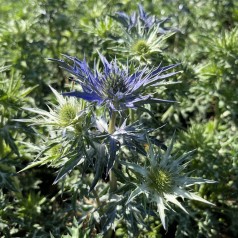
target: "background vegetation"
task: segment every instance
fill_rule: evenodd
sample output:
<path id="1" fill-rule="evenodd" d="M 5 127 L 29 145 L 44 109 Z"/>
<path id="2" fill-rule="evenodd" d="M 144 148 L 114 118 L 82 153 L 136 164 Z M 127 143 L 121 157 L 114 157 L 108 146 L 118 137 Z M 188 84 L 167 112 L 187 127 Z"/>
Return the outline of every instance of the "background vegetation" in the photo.
<path id="1" fill-rule="evenodd" d="M 197 191 L 202 197 L 216 204 L 215 208 L 192 202 L 187 203 L 188 216 L 179 210 L 170 214 L 169 230 L 166 235 L 158 221 L 152 221 L 151 230 L 141 231 L 140 237 L 238 237 L 238 134 L 237 129 L 238 121 L 238 3 L 234 0 L 166 0 L 137 1 L 121 0 L 116 1 L 50 0 L 26 1 L 2 0 L 0 4 L 0 150 L 0 237 L 50 237 L 50 233 L 55 237 L 87 237 L 87 232 L 81 233 L 83 224 L 78 225 L 76 221 L 89 207 L 82 203 L 77 194 L 77 186 L 76 181 L 79 175 L 76 168 L 63 183 L 53 184 L 57 171 L 46 166 L 37 167 L 20 173 L 16 173 L 33 161 L 37 152 L 37 148 L 29 146 L 29 142 L 39 145 L 42 138 L 33 128 L 13 120 L 17 118 L 29 118 L 29 112 L 23 112 L 22 106 L 46 108 L 46 103 L 53 100 L 49 84 L 60 92 L 65 90 L 69 75 L 47 60 L 47 58 L 60 58 L 62 53 L 75 56 L 80 59 L 85 56 L 92 65 L 98 50 L 110 58 L 115 58 L 115 47 L 113 42 L 120 33 L 119 25 L 111 16 L 117 11 L 131 12 L 137 10 L 137 4 L 142 3 L 146 11 L 161 18 L 170 16 L 169 26 L 177 30 L 175 34 L 167 40 L 164 49 L 155 56 L 154 62 L 173 63 L 181 62 L 179 67 L 182 72 L 175 77 L 183 83 L 169 86 L 162 97 L 178 100 L 179 104 L 154 106 L 150 108 L 156 116 L 157 120 L 146 119 L 156 127 L 164 126 L 160 129 L 161 137 L 166 139 L 172 135 L 175 128 L 177 132 L 175 148 L 178 154 L 197 148 L 193 162 L 189 165 L 195 176 L 216 180 L 217 184 L 200 186 Z M 123 227 L 116 231 L 117 237 L 127 237 Z"/>

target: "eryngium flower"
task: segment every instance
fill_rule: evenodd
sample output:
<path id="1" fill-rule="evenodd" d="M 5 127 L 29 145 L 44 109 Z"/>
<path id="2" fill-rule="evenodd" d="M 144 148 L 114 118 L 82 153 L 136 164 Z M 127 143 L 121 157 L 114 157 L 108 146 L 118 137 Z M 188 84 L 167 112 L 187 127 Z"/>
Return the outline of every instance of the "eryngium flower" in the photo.
<path id="1" fill-rule="evenodd" d="M 163 26 L 169 19 L 169 18 L 162 19 L 160 20 L 155 17 L 156 16 L 151 16 L 147 13 L 145 12 L 143 7 L 139 3 L 138 7 L 139 9 L 139 13 L 138 15 L 135 11 L 130 16 L 128 15 L 124 12 L 116 12 L 116 16 L 111 16 L 118 21 L 126 28 L 128 32 L 136 30 L 138 30 L 138 28 L 142 28 L 146 31 L 148 31 L 152 28 L 156 28 L 156 32 L 159 34 L 164 34 L 171 30 L 171 28 L 167 28 Z"/>
<path id="2" fill-rule="evenodd" d="M 64 56 L 73 62 L 73 67 L 62 60 L 50 59 L 57 62 L 61 67 L 77 77 L 74 81 L 82 86 L 82 91 L 74 91 L 63 93 L 63 95 L 81 98 L 90 102 L 95 102 L 99 105 L 105 104 L 110 110 L 119 111 L 128 108 L 136 108 L 144 104 L 167 102 L 175 102 L 173 101 L 155 98 L 150 94 L 143 94 L 148 87 L 152 87 L 170 84 L 172 82 L 164 82 L 163 80 L 178 73 L 174 72 L 163 74 L 162 73 L 170 69 L 174 68 L 176 64 L 163 67 L 158 67 L 151 70 L 145 67 L 140 70 L 139 69 L 134 73 L 130 75 L 128 67 L 119 67 L 116 60 L 109 62 L 107 60 L 103 55 L 99 54 L 103 66 L 103 70 L 101 73 L 94 64 L 94 70 L 90 69 L 85 59 L 82 61 L 74 57 L 68 56 Z"/>
<path id="3" fill-rule="evenodd" d="M 43 110 L 39 108 L 23 108 L 23 109 L 37 114 L 39 115 L 31 119 L 20 119 L 17 121 L 28 122 L 32 123 L 31 125 L 49 126 L 53 126 L 55 129 L 64 128 L 72 126 L 79 128 L 82 123 L 84 120 L 85 111 L 84 110 L 84 105 L 82 104 L 83 100 L 79 101 L 74 98 L 68 98 L 64 97 L 55 90 L 54 88 L 50 87 L 55 96 L 57 100 L 57 104 L 55 104 L 47 105 L 49 110 L 50 111 Z"/>
<path id="4" fill-rule="evenodd" d="M 115 46 L 111 49 L 116 53 L 119 53 L 119 55 L 126 55 L 130 58 L 129 59 L 138 61 L 141 64 L 151 64 L 151 57 L 155 54 L 163 52 L 166 46 L 166 39 L 173 35 L 174 33 L 163 34 L 158 36 L 157 31 L 158 30 L 154 27 L 147 31 L 142 27 L 138 27 L 137 31 L 136 31 L 132 33 L 125 32 L 121 37 L 120 41 L 117 43 L 121 43 L 117 46 Z"/>
<path id="5" fill-rule="evenodd" d="M 130 169 L 135 172 L 135 175 L 138 181 L 133 183 L 136 187 L 134 191 L 133 190 L 128 199 L 127 204 L 133 200 L 141 194 L 145 194 L 148 199 L 153 203 L 157 204 L 157 210 L 163 226 L 167 230 L 167 224 L 165 210 L 171 209 L 170 204 L 168 203 L 172 203 L 180 208 L 187 213 L 188 213 L 181 203 L 176 198 L 190 199 L 206 203 L 210 205 L 214 205 L 194 193 L 190 192 L 187 188 L 191 187 L 193 185 L 198 184 L 209 183 L 213 183 L 216 181 L 206 180 L 207 179 L 189 177 L 190 173 L 184 171 L 188 164 L 188 162 L 184 162 L 192 155 L 193 151 L 184 154 L 178 158 L 174 159 L 171 153 L 173 145 L 173 139 L 170 145 L 165 153 L 155 153 L 150 145 L 148 156 L 149 164 L 144 167 L 138 166 L 140 165 L 121 161 L 121 163 L 125 165 Z"/>
<path id="6" fill-rule="evenodd" d="M 143 7 L 139 4 L 139 15 L 135 12 L 130 16 L 123 12 L 118 12 L 112 17 L 122 24 L 124 32 L 118 40 L 119 46 L 115 46 L 110 49 L 121 54 L 128 55 L 130 59 L 136 60 L 147 64 L 152 62 L 150 58 L 152 54 L 159 53 L 163 51 L 166 45 L 166 39 L 173 35 L 176 32 L 170 28 L 166 28 L 162 25 L 169 19 L 159 20 L 154 16 L 151 16 L 144 11 Z"/>

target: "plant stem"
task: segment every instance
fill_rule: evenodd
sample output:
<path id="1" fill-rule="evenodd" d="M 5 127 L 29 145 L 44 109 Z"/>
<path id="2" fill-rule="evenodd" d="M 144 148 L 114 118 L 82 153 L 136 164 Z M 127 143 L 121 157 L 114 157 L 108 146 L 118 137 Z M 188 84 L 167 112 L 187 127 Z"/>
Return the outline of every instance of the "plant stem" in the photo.
<path id="1" fill-rule="evenodd" d="M 113 111 L 111 117 L 109 124 L 109 126 L 108 130 L 111 135 L 115 130 L 116 116 L 116 112 Z"/>
<path id="2" fill-rule="evenodd" d="M 115 174 L 112 169 L 111 169 L 109 173 L 110 181 L 109 180 L 110 192 L 114 193 L 112 192 L 116 191 L 117 187 L 117 178 Z M 116 112 L 114 111 L 112 111 L 111 118 L 110 118 L 108 131 L 111 135 L 115 131 L 116 117 Z M 104 237 L 107 238 L 111 238 L 113 234 L 113 231 L 111 227 L 106 233 Z M 117 162 L 115 162 L 114 167 L 115 168 L 117 168 Z"/>
<path id="3" fill-rule="evenodd" d="M 109 183 L 111 192 L 114 192 L 117 188 L 117 178 L 115 174 L 112 170 L 111 168 L 109 175 L 110 173 L 110 179 Z M 116 116 L 116 112 L 113 111 L 111 115 L 111 118 L 109 124 L 109 128 L 108 130 L 111 135 L 115 130 Z M 115 162 L 114 166 L 115 168 L 117 167 L 117 163 Z"/>
<path id="4" fill-rule="evenodd" d="M 131 109 L 129 109 L 129 115 L 130 121 L 131 123 L 135 121 L 135 112 Z"/>

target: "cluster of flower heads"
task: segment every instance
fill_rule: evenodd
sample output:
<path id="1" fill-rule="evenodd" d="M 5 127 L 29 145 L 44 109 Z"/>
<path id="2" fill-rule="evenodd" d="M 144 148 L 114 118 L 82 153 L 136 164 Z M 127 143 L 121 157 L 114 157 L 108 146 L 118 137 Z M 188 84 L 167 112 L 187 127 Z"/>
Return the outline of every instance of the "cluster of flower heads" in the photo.
<path id="1" fill-rule="evenodd" d="M 157 206 L 157 211 L 164 228 L 167 229 L 165 210 L 170 208 L 170 202 L 187 212 L 178 199 L 191 199 L 212 204 L 186 189 L 195 184 L 212 183 L 213 181 L 189 177 L 189 173 L 183 172 L 187 165 L 186 161 L 193 152 L 189 152 L 176 159 L 171 155 L 173 144 L 173 140 L 168 148 L 155 137 L 148 134 L 155 130 L 151 128 L 145 128 L 136 122 L 127 126 L 127 120 L 116 125 L 116 114 L 120 115 L 123 110 L 141 108 L 145 104 L 175 102 L 171 100 L 158 98 L 154 93 L 147 93 L 149 88 L 177 83 L 166 80 L 179 72 L 166 72 L 178 66 L 175 64 L 162 67 L 160 65 L 151 69 L 146 66 L 137 68 L 131 73 L 128 66 L 123 66 L 116 59 L 109 61 L 99 52 L 101 70 L 95 62 L 93 69 L 91 69 L 85 59 L 80 60 L 75 57 L 64 55 L 67 60 L 49 59 L 58 63 L 60 67 L 75 76 L 72 80 L 80 85 L 80 90 L 67 92 L 60 95 L 55 89 L 51 89 L 58 101 L 57 105 L 52 104 L 48 112 L 40 109 L 25 108 L 39 115 L 35 118 L 27 121 L 37 125 L 50 126 L 62 129 L 64 138 L 63 142 L 56 137 L 56 141 L 44 150 L 49 154 L 41 161 L 33 163 L 30 167 L 48 162 L 54 158 L 61 158 L 64 163 L 57 177 L 56 182 L 65 177 L 73 168 L 81 163 L 87 168 L 94 163 L 89 157 L 95 157 L 95 175 L 90 190 L 94 189 L 97 183 L 101 179 L 103 171 L 107 168 L 107 173 L 112 169 L 117 159 L 117 153 L 123 146 L 131 152 L 136 152 L 137 158 L 141 155 L 146 159 L 146 163 L 131 159 L 129 163 L 125 158 L 119 162 L 135 175 L 130 178 L 134 181 L 128 181 L 135 190 L 127 191 L 123 195 L 127 201 L 126 206 L 140 199 L 141 195 Z M 139 60 L 151 52 L 158 52 L 162 38 L 169 30 L 162 26 L 169 19 L 161 20 L 146 13 L 141 5 L 139 5 L 139 14 L 134 13 L 130 16 L 123 12 L 117 12 L 117 19 L 126 29 L 125 39 L 131 51 Z M 109 125 L 106 118 L 99 118 L 86 108 L 83 100 L 108 108 L 111 117 Z M 87 116 L 89 111 L 90 123 L 85 123 Z M 160 154 L 160 148 L 166 152 Z M 83 130 L 89 132 L 82 135 Z M 111 126 L 114 119 L 113 131 Z"/>
<path id="2" fill-rule="evenodd" d="M 68 71 L 76 77 L 75 82 L 79 84 L 82 88 L 82 91 L 75 91 L 64 93 L 62 94 L 66 96 L 72 96 L 86 100 L 90 102 L 95 102 L 99 105 L 105 104 L 108 107 L 113 111 L 120 111 L 129 108 L 136 108 L 145 104 L 165 102 L 173 102 L 173 101 L 156 98 L 149 94 L 144 95 L 145 89 L 149 87 L 164 85 L 164 79 L 165 79 L 176 74 L 178 72 L 174 72 L 163 74 L 166 71 L 175 67 L 177 64 L 164 67 L 159 67 L 149 70 L 146 66 L 141 69 L 138 68 L 135 73 L 130 74 L 128 67 L 119 67 L 116 60 L 109 62 L 103 55 L 99 54 L 103 67 L 102 72 L 97 69 L 95 64 L 93 70 L 90 69 L 85 59 L 82 61 L 74 57 L 69 56 L 65 56 L 74 63 L 72 66 L 61 60 L 50 59 L 56 61 L 62 68 Z"/>
<path id="3" fill-rule="evenodd" d="M 157 205 L 158 216 L 160 217 L 163 227 L 167 229 L 165 210 L 171 208 L 169 203 L 176 205 L 186 212 L 187 212 L 177 198 L 183 198 L 191 199 L 211 204 L 204 199 L 188 191 L 187 188 L 195 184 L 209 183 L 213 183 L 213 181 L 203 179 L 191 178 L 188 173 L 183 172 L 187 165 L 184 161 L 189 158 L 192 152 L 183 155 L 177 159 L 172 158 L 171 154 L 173 141 L 164 154 L 156 154 L 153 150 L 153 144 L 162 148 L 160 141 L 152 141 L 152 137 L 149 137 L 147 133 L 134 125 L 126 125 L 126 121 L 120 126 L 115 129 L 111 135 L 106 120 L 100 120 L 96 119 L 96 126 L 100 132 L 108 132 L 110 144 L 109 149 L 109 158 L 107 164 L 108 171 L 112 169 L 113 165 L 116 160 L 116 153 L 118 150 L 117 143 L 124 145 L 130 150 L 136 148 L 137 152 L 144 155 L 148 158 L 149 165 L 142 166 L 124 161 L 120 161 L 120 163 L 135 172 L 135 177 L 138 181 L 133 183 L 136 187 L 134 191 L 129 195 L 127 203 L 131 202 L 140 197 L 140 194 L 144 194 L 151 202 Z M 74 57 L 66 56 L 67 59 L 73 62 L 73 66 L 62 60 L 51 59 L 59 64 L 64 69 L 77 77 L 73 80 L 81 85 L 82 91 L 75 91 L 64 93 L 62 95 L 83 99 L 90 102 L 94 102 L 99 106 L 105 104 L 111 112 L 121 111 L 129 108 L 135 109 L 148 103 L 169 102 L 172 101 L 156 98 L 146 92 L 147 87 L 155 87 L 160 85 L 164 85 L 164 79 L 174 75 L 178 72 L 163 73 L 173 68 L 177 65 L 172 65 L 164 67 L 157 67 L 151 70 L 146 67 L 141 68 L 130 74 L 128 67 L 119 66 L 116 59 L 109 62 L 103 55 L 99 54 L 103 68 L 100 72 L 95 64 L 92 71 L 85 60 L 81 61 Z M 149 142 L 148 155 L 146 151 L 139 143 L 145 143 Z"/>

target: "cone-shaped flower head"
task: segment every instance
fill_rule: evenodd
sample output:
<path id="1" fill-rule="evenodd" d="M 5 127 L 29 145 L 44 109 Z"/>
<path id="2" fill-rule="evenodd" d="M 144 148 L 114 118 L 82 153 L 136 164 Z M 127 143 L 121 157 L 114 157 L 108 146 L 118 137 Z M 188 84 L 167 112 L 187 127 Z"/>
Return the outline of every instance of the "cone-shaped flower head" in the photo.
<path id="1" fill-rule="evenodd" d="M 188 177 L 189 173 L 183 172 L 189 162 L 184 163 L 186 159 L 187 160 L 193 152 L 193 151 L 187 153 L 176 159 L 171 156 L 173 142 L 172 142 L 165 153 L 160 153 L 158 154 L 153 152 L 151 145 L 148 156 L 149 160 L 149 165 L 145 167 L 141 167 L 137 165 L 124 162 L 123 163 L 128 167 L 136 172 L 137 179 L 139 180 L 137 187 L 131 194 L 129 198 L 127 203 L 128 203 L 141 194 L 145 194 L 153 202 L 157 203 L 157 210 L 164 228 L 167 229 L 167 226 L 165 210 L 171 208 L 169 203 L 173 203 L 187 213 L 187 212 L 180 202 L 176 199 L 180 197 L 180 198 L 184 199 L 185 198 L 195 200 L 209 204 L 214 205 L 209 202 L 195 194 L 187 190 L 187 188 L 195 184 L 214 183 L 214 181 L 204 179 L 200 178 L 196 178 Z"/>
<path id="2" fill-rule="evenodd" d="M 84 105 L 79 101 L 74 98 L 68 98 L 64 97 L 51 87 L 50 87 L 55 96 L 57 100 L 57 104 L 53 104 L 53 103 L 49 106 L 48 107 L 48 111 L 37 108 L 22 108 L 24 109 L 32 112 L 37 114 L 39 115 L 31 119 L 27 119 L 21 120 L 19 121 L 31 122 L 33 126 L 34 125 L 49 126 L 53 126 L 57 129 L 58 128 L 65 128 L 72 125 L 74 126 L 77 125 L 77 128 L 81 127 L 80 125 L 82 124 L 85 112 L 84 109 Z"/>
<path id="3" fill-rule="evenodd" d="M 93 70 L 90 69 L 85 59 L 82 61 L 74 57 L 65 56 L 74 63 L 72 66 L 61 60 L 51 59 L 49 60 L 55 61 L 64 69 L 76 76 L 75 82 L 79 84 L 82 88 L 82 91 L 75 91 L 64 93 L 62 94 L 66 96 L 72 96 L 86 100 L 90 102 L 95 102 L 100 105 L 105 104 L 111 110 L 119 111 L 128 108 L 135 108 L 145 104 L 165 102 L 174 102 L 172 101 L 155 98 L 149 94 L 145 94 L 145 88 L 168 84 L 163 81 L 165 79 L 176 74 L 178 72 L 173 72 L 164 74 L 164 72 L 175 67 L 177 65 L 171 65 L 164 67 L 158 67 L 150 70 L 146 67 L 139 69 L 134 73 L 130 74 L 128 67 L 119 66 L 117 60 L 109 62 L 103 55 L 99 54 L 103 67 L 102 73 L 95 65 Z"/>
<path id="4" fill-rule="evenodd" d="M 115 46 L 112 50 L 121 54 L 123 54 L 128 55 L 131 60 L 135 60 L 139 62 L 141 64 L 151 64 L 151 57 L 153 54 L 162 53 L 166 46 L 166 39 L 175 33 L 171 33 L 165 34 L 158 36 L 157 34 L 157 30 L 152 28 L 148 31 L 147 30 L 146 32 L 144 28 L 139 28 L 137 32 L 132 34 L 130 34 L 126 33 L 122 35 L 122 38 L 119 46 Z"/>

